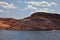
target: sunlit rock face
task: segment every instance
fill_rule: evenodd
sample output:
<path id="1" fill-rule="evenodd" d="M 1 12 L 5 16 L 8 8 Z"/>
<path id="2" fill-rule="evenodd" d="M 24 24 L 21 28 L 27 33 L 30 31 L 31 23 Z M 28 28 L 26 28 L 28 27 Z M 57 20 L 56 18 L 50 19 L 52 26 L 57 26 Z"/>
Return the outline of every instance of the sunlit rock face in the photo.
<path id="1" fill-rule="evenodd" d="M 1 28 L 0 29 L 2 29 L 15 30 L 38 30 L 36 31 L 43 30 L 54 30 L 52 29 L 56 30 L 60 30 L 60 14 L 49 13 L 41 12 L 37 12 L 35 13 L 34 13 L 29 17 L 22 19 L 18 20 L 13 18 L 0 18 L 0 24 L 1 26 L 0 27 L 3 27 Z"/>

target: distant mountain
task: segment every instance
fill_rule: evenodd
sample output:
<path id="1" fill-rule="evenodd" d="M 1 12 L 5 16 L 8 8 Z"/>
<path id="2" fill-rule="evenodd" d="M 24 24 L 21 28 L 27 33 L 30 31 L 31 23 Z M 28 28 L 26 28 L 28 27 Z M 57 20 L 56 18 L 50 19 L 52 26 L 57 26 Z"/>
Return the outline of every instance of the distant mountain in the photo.
<path id="1" fill-rule="evenodd" d="M 43 12 L 38 12 L 34 13 L 29 17 L 22 19 L 18 20 L 13 18 L 0 18 L 0 29 L 13 30 L 31 30 L 35 31 L 38 30 L 36 31 L 43 30 L 60 30 L 60 14 L 47 13 Z"/>

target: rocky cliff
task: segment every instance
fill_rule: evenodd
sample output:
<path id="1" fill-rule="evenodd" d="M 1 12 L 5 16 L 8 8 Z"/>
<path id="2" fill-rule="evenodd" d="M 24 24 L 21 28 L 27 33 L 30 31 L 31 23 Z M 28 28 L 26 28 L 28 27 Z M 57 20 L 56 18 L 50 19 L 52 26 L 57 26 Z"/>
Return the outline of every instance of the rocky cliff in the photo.
<path id="1" fill-rule="evenodd" d="M 43 30 L 54 30 L 52 29 L 56 30 L 60 30 L 60 14 L 47 13 L 43 12 L 37 12 L 35 13 L 34 13 L 29 17 L 22 19 L 18 20 L 13 18 L 0 18 L 0 29 L 13 30 L 35 30 L 33 31 L 38 30 L 36 31 Z"/>

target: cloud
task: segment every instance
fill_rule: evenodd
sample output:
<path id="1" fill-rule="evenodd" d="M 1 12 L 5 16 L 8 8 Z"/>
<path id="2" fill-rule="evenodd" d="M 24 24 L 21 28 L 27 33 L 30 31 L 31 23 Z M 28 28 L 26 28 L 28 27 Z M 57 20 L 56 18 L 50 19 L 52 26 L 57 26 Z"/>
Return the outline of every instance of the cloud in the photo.
<path id="1" fill-rule="evenodd" d="M 18 8 L 12 3 L 8 4 L 10 3 L 0 1 L 0 7 L 6 8 L 9 9 L 13 9 Z"/>
<path id="2" fill-rule="evenodd" d="M 33 1 L 26 2 L 25 0 L 25 3 L 30 5 L 37 6 L 48 7 L 52 6 L 52 5 L 56 6 L 58 4 L 54 2 L 51 2 L 43 1 L 39 2 Z"/>
<path id="3" fill-rule="evenodd" d="M 36 10 L 36 12 L 49 12 L 49 9 L 47 8 L 43 8 Z"/>
<path id="4" fill-rule="evenodd" d="M 51 9 L 51 10 L 48 8 L 41 8 L 39 9 L 38 9 L 34 11 L 31 12 L 31 14 L 37 12 L 54 12 L 56 10 Z"/>
<path id="5" fill-rule="evenodd" d="M 26 10 L 31 10 L 35 12 L 53 12 L 55 10 L 50 9 L 47 7 L 41 8 L 35 7 L 31 5 L 27 5 L 27 7 L 23 9 Z"/>
<path id="6" fill-rule="evenodd" d="M 53 2 L 50 3 L 53 5 L 57 5 L 57 3 Z"/>
<path id="7" fill-rule="evenodd" d="M 4 11 L 0 9 L 0 13 L 3 13 Z"/>
<path id="8" fill-rule="evenodd" d="M 36 10 L 37 8 L 31 5 L 27 5 L 27 7 L 23 10 Z"/>
<path id="9" fill-rule="evenodd" d="M 25 3 L 27 4 L 27 8 L 26 6 L 25 10 L 32 10 L 31 14 L 32 13 L 37 12 L 54 12 L 56 10 L 52 9 L 51 8 L 51 7 L 56 6 L 57 6 L 57 3 L 53 2 L 43 1 L 38 2 L 36 1 L 29 1 L 27 2 L 26 0 Z"/>
<path id="10" fill-rule="evenodd" d="M 36 10 L 36 12 L 54 12 L 55 10 L 47 8 L 43 8 Z"/>

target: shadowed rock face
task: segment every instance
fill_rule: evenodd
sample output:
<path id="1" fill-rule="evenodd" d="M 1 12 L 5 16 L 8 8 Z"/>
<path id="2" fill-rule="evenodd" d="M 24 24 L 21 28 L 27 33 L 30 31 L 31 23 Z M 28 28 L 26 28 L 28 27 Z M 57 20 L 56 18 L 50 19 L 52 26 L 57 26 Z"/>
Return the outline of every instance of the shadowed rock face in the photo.
<path id="1" fill-rule="evenodd" d="M 56 30 L 60 30 L 60 14 L 55 14 L 42 12 L 37 12 L 35 13 L 34 13 L 29 17 L 19 20 L 12 18 L 0 18 L 0 29 L 4 29 L 13 30 L 38 30 L 36 31 L 43 30 L 54 30 L 52 29 Z"/>

